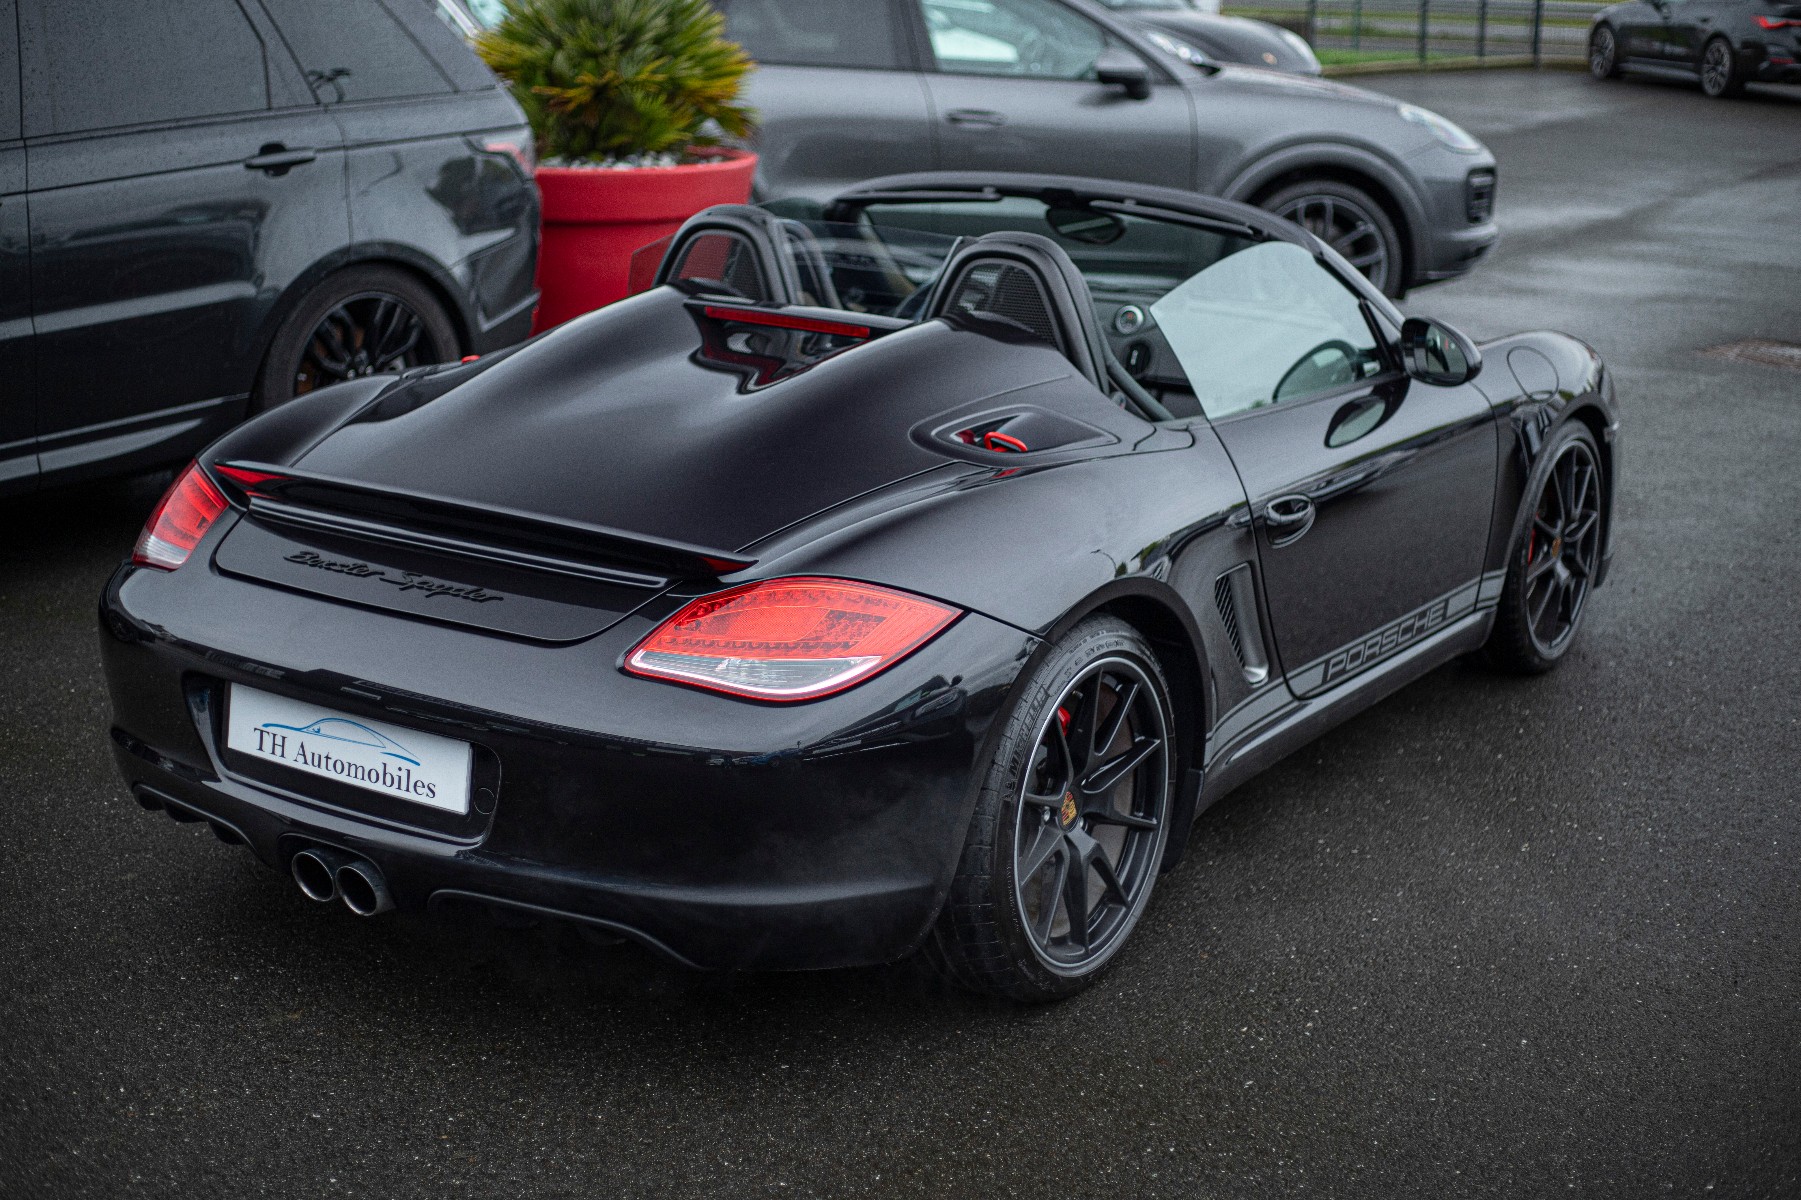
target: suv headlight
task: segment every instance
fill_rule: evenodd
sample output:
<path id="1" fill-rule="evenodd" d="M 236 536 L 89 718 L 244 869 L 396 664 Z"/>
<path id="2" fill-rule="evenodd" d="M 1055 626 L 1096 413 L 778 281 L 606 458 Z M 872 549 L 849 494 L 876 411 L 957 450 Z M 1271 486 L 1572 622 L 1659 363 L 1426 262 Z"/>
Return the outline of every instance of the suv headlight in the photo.
<path id="1" fill-rule="evenodd" d="M 1478 153 L 1484 148 L 1481 142 L 1459 126 L 1445 118 L 1428 110 L 1409 104 L 1398 105 L 1398 112 L 1402 119 L 1426 128 L 1443 144 L 1453 150 L 1465 153 Z"/>
<path id="2" fill-rule="evenodd" d="M 1277 27 L 1277 36 L 1306 63 L 1315 66 L 1319 65 L 1315 52 L 1309 43 L 1298 34 L 1285 28 Z"/>

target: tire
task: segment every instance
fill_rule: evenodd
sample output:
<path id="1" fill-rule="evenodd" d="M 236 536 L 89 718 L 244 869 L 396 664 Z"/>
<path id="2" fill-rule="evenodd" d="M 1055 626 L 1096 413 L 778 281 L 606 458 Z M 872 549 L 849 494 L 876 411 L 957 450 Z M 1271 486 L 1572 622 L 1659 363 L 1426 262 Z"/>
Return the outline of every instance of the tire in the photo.
<path id="1" fill-rule="evenodd" d="M 980 791 L 951 890 L 924 948 L 925 958 L 953 983 L 974 991 L 1034 1004 L 1062 999 L 1086 988 L 1112 963 L 1149 902 L 1169 833 L 1175 771 L 1172 710 L 1165 678 L 1149 645 L 1135 629 L 1114 617 L 1095 617 L 1078 624 L 1017 686 L 1019 699 L 1004 725 Z M 1114 782 L 1104 775 L 1129 761 L 1136 763 Z M 1072 868 L 1082 886 L 1070 887 Z M 1071 908 L 1079 899 L 1081 921 Z"/>
<path id="2" fill-rule="evenodd" d="M 1699 65 L 1701 86 L 1704 93 L 1711 98 L 1728 98 L 1743 94 L 1745 83 L 1737 59 L 1729 41 L 1724 36 L 1716 36 L 1707 42 L 1703 49 Z"/>
<path id="3" fill-rule="evenodd" d="M 460 354 L 460 343 L 450 317 L 432 291 L 414 276 L 393 266 L 354 266 L 328 277 L 303 297 L 279 326 L 259 371 L 251 405 L 252 412 L 264 412 L 298 396 L 347 379 L 402 370 L 451 359 Z"/>
<path id="4" fill-rule="evenodd" d="M 1396 226 L 1381 203 L 1362 189 L 1336 180 L 1320 179 L 1297 182 L 1272 193 L 1259 201 L 1261 207 L 1295 222 L 1335 249 L 1361 271 L 1379 290 L 1393 298 L 1401 298 L 1406 292 L 1406 267 L 1404 247 Z"/>
<path id="5" fill-rule="evenodd" d="M 1622 72 L 1619 60 L 1617 36 L 1611 26 L 1600 24 L 1591 31 L 1588 50 L 1589 67 L 1592 75 L 1599 80 L 1619 79 Z"/>
<path id="6" fill-rule="evenodd" d="M 1483 651 L 1490 665 L 1509 673 L 1531 675 L 1550 671 L 1566 656 L 1579 631 L 1600 562 L 1606 481 L 1594 436 L 1578 421 L 1563 425 L 1547 445 L 1529 481 L 1516 544 L 1510 549 L 1508 572 L 1493 628 Z"/>

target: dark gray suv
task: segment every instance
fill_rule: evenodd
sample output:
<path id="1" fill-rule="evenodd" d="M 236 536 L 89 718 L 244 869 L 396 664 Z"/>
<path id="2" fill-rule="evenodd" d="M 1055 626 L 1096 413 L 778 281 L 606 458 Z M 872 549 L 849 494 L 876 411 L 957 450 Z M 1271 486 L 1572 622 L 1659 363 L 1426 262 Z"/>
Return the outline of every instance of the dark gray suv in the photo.
<path id="1" fill-rule="evenodd" d="M 1174 186 L 1251 202 L 1295 220 L 1339 250 L 1388 294 L 1466 272 L 1494 243 L 1495 158 L 1479 141 L 1437 114 L 1353 87 L 1254 68 L 1201 62 L 1180 43 L 1086 0 L 719 0 L 731 35 L 761 64 L 747 90 L 761 117 L 759 197 L 826 199 L 853 182 L 885 174 L 929 169 L 1049 172 Z"/>

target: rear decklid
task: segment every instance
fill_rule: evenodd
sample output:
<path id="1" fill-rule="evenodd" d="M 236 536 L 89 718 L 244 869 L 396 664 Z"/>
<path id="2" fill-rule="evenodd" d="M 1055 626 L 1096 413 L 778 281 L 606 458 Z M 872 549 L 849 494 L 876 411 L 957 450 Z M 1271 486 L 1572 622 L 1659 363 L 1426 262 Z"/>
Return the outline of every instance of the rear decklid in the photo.
<path id="1" fill-rule="evenodd" d="M 956 476 L 983 470 L 990 455 L 919 433 L 943 423 L 945 413 L 1046 389 L 1109 410 L 1099 420 L 1132 420 L 1106 403 L 1049 346 L 1000 347 L 988 337 L 930 322 L 774 375 L 697 324 L 678 293 L 665 289 L 627 301 L 478 370 L 460 369 L 399 384 L 288 462 L 215 459 L 210 467 L 248 514 L 221 544 L 214 563 L 224 573 L 345 602 L 539 641 L 577 641 L 608 628 L 678 580 L 712 580 L 755 565 L 745 548 L 855 499 L 868 499 L 930 471 Z"/>
<path id="2" fill-rule="evenodd" d="M 990 341 L 935 325 L 904 330 L 764 385 L 750 385 L 725 346 L 716 358 L 698 352 L 697 323 L 677 292 L 663 288 L 605 309 L 603 320 L 555 333 L 423 405 L 378 405 L 325 439 L 293 465 L 308 472 L 650 537 L 735 551 L 819 511 L 946 461 L 907 436 L 911 425 L 954 404 L 1026 384 Z"/>

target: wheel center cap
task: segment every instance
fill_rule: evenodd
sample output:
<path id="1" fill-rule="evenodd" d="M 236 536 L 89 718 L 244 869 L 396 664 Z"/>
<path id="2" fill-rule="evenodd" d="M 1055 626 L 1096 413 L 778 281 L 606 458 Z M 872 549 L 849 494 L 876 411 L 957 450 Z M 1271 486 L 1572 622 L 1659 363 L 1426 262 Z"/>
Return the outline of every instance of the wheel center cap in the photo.
<path id="1" fill-rule="evenodd" d="M 1078 815 L 1078 809 L 1073 792 L 1065 792 L 1059 812 L 1060 823 L 1064 828 L 1068 828 L 1074 824 Z"/>

